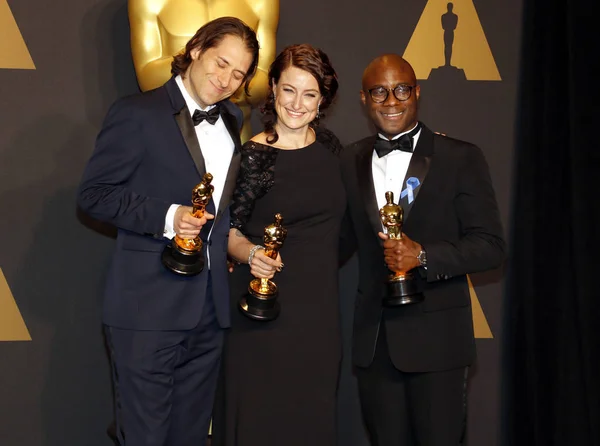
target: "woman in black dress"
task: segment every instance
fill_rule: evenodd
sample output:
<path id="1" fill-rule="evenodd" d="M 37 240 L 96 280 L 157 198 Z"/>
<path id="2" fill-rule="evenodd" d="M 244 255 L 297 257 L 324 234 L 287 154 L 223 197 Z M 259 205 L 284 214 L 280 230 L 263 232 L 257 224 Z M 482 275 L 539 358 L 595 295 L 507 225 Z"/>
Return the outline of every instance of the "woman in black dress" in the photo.
<path id="1" fill-rule="evenodd" d="M 244 145 L 239 177 L 231 208 L 232 227 L 228 247 L 229 254 L 240 263 L 232 274 L 232 328 L 228 334 L 223 357 L 221 382 L 213 422 L 213 446 L 336 446 L 336 393 L 341 355 L 338 296 L 338 248 L 340 228 L 346 201 L 339 165 L 340 143 L 333 133 L 318 126 L 319 117 L 334 99 L 338 86 L 336 75 L 326 54 L 308 44 L 288 46 L 276 59 L 269 70 L 270 95 L 265 106 L 265 130 Z M 238 308 L 239 299 L 246 294 L 248 284 L 254 277 L 273 278 L 278 287 L 281 311 L 277 319 L 266 322 L 247 318 Z M 275 213 L 281 213 L 288 236 L 275 261 L 266 256 L 263 249 L 254 247 L 262 244 L 264 227 L 274 222 Z"/>

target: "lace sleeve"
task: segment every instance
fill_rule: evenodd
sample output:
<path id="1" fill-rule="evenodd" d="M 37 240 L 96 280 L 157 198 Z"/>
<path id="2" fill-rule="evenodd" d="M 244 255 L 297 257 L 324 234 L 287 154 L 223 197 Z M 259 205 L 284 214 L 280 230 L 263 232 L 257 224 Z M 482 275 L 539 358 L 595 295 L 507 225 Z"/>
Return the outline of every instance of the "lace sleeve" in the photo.
<path id="1" fill-rule="evenodd" d="M 251 141 L 249 141 L 242 148 L 240 169 L 235 190 L 233 194 L 231 209 L 231 227 L 239 229 L 244 233 L 244 228 L 250 217 L 254 208 L 255 201 L 265 195 L 274 184 L 274 171 L 278 150 L 272 147 Z"/>
<path id="2" fill-rule="evenodd" d="M 316 127 L 316 139 L 333 153 L 336 155 L 340 156 L 343 149 L 343 147 L 337 137 L 333 132 L 328 129 L 321 127 Z"/>

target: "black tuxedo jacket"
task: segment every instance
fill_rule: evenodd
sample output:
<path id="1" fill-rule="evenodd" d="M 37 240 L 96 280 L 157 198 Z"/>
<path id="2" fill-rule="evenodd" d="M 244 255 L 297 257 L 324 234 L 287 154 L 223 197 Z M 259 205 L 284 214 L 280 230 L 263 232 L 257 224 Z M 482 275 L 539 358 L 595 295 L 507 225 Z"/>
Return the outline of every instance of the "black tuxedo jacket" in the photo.
<path id="1" fill-rule="evenodd" d="M 375 135 L 350 145 L 343 153 L 343 173 L 349 199 L 349 214 L 352 225 L 353 242 L 358 248 L 360 275 L 356 301 L 353 337 L 353 360 L 355 365 L 365 367 L 372 363 L 379 327 L 386 327 L 391 360 L 397 369 L 407 372 L 422 372 L 447 370 L 468 365 L 473 361 L 475 352 L 470 300 L 466 274 L 497 268 L 504 260 L 505 248 L 499 214 L 487 164 L 480 149 L 469 143 L 438 135 L 423 126 L 403 184 L 411 177 L 421 178 L 421 184 L 414 191 L 414 200 L 408 204 L 408 195 L 399 200 L 404 210 L 404 232 L 427 250 L 427 268 L 418 268 L 413 272 L 424 292 L 424 302 L 400 308 L 383 308 L 381 303 L 385 290 L 385 281 L 389 272 L 384 262 L 382 242 L 377 235 L 382 229 L 372 176 L 372 158 Z M 397 203 L 401 191 L 393 191 Z"/>
<path id="2" fill-rule="evenodd" d="M 169 240 L 163 236 L 165 217 L 171 204 L 191 205 L 192 188 L 200 182 L 205 171 L 205 164 L 189 111 L 174 78 L 158 89 L 119 100 L 111 107 L 97 140 L 95 150 L 85 170 L 78 194 L 78 205 L 93 217 L 111 223 L 118 228 L 116 247 L 108 274 L 103 313 L 104 324 L 121 328 L 143 330 L 181 330 L 194 328 L 200 319 L 205 301 L 208 276 L 208 259 L 202 273 L 192 277 L 182 277 L 166 269 L 161 262 L 161 253 Z M 243 116 L 237 107 L 228 101 L 222 101 L 221 106 L 223 119 L 235 146 L 218 212 L 214 220 L 210 242 L 204 244 L 204 256 L 210 251 L 210 272 L 217 316 L 221 327 L 228 327 L 230 323 L 228 298 L 229 293 L 226 260 L 227 240 L 230 223 L 229 205 L 239 167 L 241 146 L 239 133 Z M 210 202 L 209 209 L 214 213 L 214 203 Z"/>

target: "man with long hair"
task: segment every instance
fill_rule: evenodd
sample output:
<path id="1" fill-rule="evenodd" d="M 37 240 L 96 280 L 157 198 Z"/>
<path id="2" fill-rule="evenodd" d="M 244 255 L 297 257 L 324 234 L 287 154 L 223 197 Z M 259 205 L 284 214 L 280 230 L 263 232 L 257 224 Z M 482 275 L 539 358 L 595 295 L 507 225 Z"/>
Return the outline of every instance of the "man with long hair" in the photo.
<path id="1" fill-rule="evenodd" d="M 173 77 L 160 88 L 119 100 L 111 107 L 97 140 L 95 150 L 85 170 L 78 194 L 78 205 L 93 217 L 110 223 L 118 228 L 116 247 L 108 274 L 103 313 L 103 321 L 111 358 L 114 381 L 120 404 L 117 431 L 122 446 L 197 446 L 206 442 L 223 340 L 223 329 L 230 325 L 226 256 L 226 239 L 229 229 L 229 204 L 239 165 L 241 111 L 227 99 L 243 84 L 246 90 L 256 70 L 259 48 L 255 32 L 237 18 L 223 17 L 203 25 L 187 44 L 183 53 L 175 57 L 172 64 Z M 197 275 L 181 276 L 164 267 L 160 255 L 175 235 L 185 239 L 201 237 L 206 261 L 204 269 Z M 194 217 L 189 206 L 192 190 L 202 179 L 205 173 L 212 173 L 214 190 L 203 217 Z"/>

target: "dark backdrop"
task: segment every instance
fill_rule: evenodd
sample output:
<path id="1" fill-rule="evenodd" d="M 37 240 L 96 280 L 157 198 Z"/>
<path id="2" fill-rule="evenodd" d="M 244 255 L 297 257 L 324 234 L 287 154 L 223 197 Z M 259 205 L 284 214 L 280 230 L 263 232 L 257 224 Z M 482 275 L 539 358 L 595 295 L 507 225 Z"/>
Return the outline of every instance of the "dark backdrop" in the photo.
<path id="1" fill-rule="evenodd" d="M 7 0 L 34 61 L 37 70 L 0 69 L 0 260 L 1 267 L 33 339 L 29 342 L 0 342 L 0 443 L 4 446 L 109 446 L 104 430 L 111 418 L 110 378 L 100 328 L 100 308 L 104 276 L 113 241 L 103 228 L 91 228 L 75 214 L 75 190 L 107 108 L 117 97 L 138 91 L 129 49 L 126 0 Z M 371 132 L 361 112 L 358 94 L 363 67 L 373 58 L 387 51 L 403 54 L 427 1 L 421 0 L 350 2 L 343 0 L 282 0 L 277 48 L 306 41 L 328 52 L 340 77 L 339 99 L 325 122 L 346 144 Z M 421 81 L 421 117 L 432 129 L 476 143 L 483 149 L 490 165 L 503 219 L 508 223 L 520 28 L 521 0 L 508 0 L 502 3 L 473 0 L 501 77 L 501 81 L 468 81 L 445 78 Z M 498 445 L 500 343 L 502 328 L 501 272 L 472 278 L 494 338 L 478 340 L 478 357 L 469 388 L 469 429 L 470 445 Z M 340 446 L 367 445 L 359 416 L 355 384 L 349 365 L 349 343 L 357 262 L 353 260 L 342 270 L 341 307 L 346 345 L 340 394 Z M 460 7 L 472 0 L 455 0 L 455 12 L 460 13 Z"/>
<path id="2" fill-rule="evenodd" d="M 598 324 L 600 297 L 597 285 L 600 207 L 597 195 L 600 190 L 600 156 L 596 123 L 600 88 L 589 57 L 598 52 L 597 38 L 592 37 L 598 19 L 589 10 L 596 3 L 588 0 L 527 0 L 525 6 L 515 171 L 513 235 L 507 292 L 506 331 L 505 431 L 504 445 L 509 446 L 600 446 L 600 331 Z"/>

